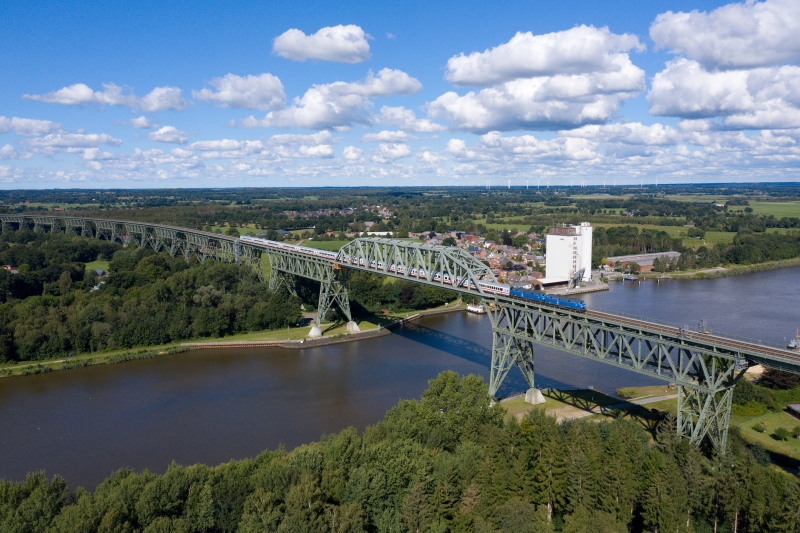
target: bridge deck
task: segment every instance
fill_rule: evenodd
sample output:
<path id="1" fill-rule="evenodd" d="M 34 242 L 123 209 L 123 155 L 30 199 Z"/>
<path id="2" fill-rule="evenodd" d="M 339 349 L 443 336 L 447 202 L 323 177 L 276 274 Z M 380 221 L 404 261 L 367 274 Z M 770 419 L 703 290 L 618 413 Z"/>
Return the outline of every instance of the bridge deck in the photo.
<path id="1" fill-rule="evenodd" d="M 657 323 L 593 310 L 586 310 L 586 316 L 606 321 L 612 321 L 621 325 L 637 328 L 645 329 L 649 331 L 674 337 L 679 337 L 698 342 L 710 344 L 734 351 L 740 351 L 749 358 L 760 355 L 764 359 L 755 361 L 766 366 L 775 366 L 775 363 L 788 363 L 794 366 L 800 366 L 800 353 L 761 344 L 753 343 L 716 335 L 691 331 Z"/>

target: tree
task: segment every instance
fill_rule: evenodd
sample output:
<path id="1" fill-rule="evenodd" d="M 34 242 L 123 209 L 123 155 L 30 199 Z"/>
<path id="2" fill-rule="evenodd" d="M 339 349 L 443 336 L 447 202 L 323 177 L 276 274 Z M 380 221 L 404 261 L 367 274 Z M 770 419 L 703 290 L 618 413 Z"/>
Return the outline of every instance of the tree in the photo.
<path id="1" fill-rule="evenodd" d="M 449 246 L 453 247 L 456 246 L 456 239 L 452 237 L 447 237 L 443 239 L 442 244 L 445 246 Z"/>
<path id="2" fill-rule="evenodd" d="M 776 429 L 773 435 L 775 439 L 780 441 L 784 441 L 788 440 L 791 436 L 791 432 L 784 427 L 780 427 Z"/>
<path id="3" fill-rule="evenodd" d="M 641 268 L 639 264 L 635 262 L 631 262 L 624 265 L 623 272 L 627 274 L 631 274 L 635 275 L 639 273 L 641 270 Z"/>
<path id="4" fill-rule="evenodd" d="M 778 390 L 786 390 L 794 388 L 800 385 L 800 376 L 787 372 L 770 368 L 765 370 L 761 377 L 759 383 L 767 387 Z"/>

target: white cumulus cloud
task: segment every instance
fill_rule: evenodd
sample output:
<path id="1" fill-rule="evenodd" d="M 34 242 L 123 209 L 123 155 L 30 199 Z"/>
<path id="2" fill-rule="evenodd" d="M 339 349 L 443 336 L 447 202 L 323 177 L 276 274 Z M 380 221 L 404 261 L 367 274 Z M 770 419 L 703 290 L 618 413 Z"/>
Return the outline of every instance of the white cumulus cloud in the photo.
<path id="1" fill-rule="evenodd" d="M 301 97 L 295 99 L 290 107 L 269 112 L 262 120 L 251 116 L 241 122 L 244 127 L 289 127 L 293 126 L 317 130 L 341 128 L 349 126 L 355 123 L 368 124 L 371 119 L 367 112 L 371 106 L 371 98 L 397 94 L 406 95 L 418 92 L 422 87 L 420 82 L 402 71 L 385 68 L 374 75 L 371 71 L 363 81 L 355 82 L 336 82 L 329 84 L 315 85 Z"/>
<path id="2" fill-rule="evenodd" d="M 362 150 L 353 146 L 346 146 L 343 151 L 343 157 L 348 161 L 357 161 L 360 159 L 363 152 Z"/>
<path id="3" fill-rule="evenodd" d="M 188 135 L 184 132 L 172 126 L 164 126 L 149 134 L 148 138 L 152 141 L 177 144 L 185 144 L 188 140 Z"/>
<path id="4" fill-rule="evenodd" d="M 328 158 L 333 156 L 333 147 L 329 145 L 319 145 L 309 146 L 303 145 L 298 148 L 298 152 L 301 156 L 305 157 L 320 158 Z"/>
<path id="5" fill-rule="evenodd" d="M 365 134 L 361 140 L 367 142 L 387 142 L 389 143 L 406 142 L 415 138 L 402 131 L 395 131 L 383 130 L 383 131 L 376 133 Z"/>
<path id="6" fill-rule="evenodd" d="M 84 149 L 97 147 L 101 145 L 118 146 L 122 145 L 122 140 L 111 136 L 107 134 L 96 134 L 74 133 L 59 132 L 49 134 L 45 136 L 26 139 L 21 142 L 25 145 L 33 152 L 45 155 L 50 155 L 61 152 L 82 152 Z"/>
<path id="7" fill-rule="evenodd" d="M 563 137 L 578 137 L 597 141 L 650 146 L 666 146 L 678 144 L 683 138 L 682 134 L 674 128 L 657 123 L 652 125 L 644 125 L 640 123 L 626 123 L 622 124 L 588 125 L 576 129 L 559 132 Z"/>
<path id="8" fill-rule="evenodd" d="M 281 134 L 270 137 L 269 141 L 272 143 L 282 145 L 318 145 L 331 144 L 335 141 L 329 131 L 322 131 L 317 133 L 305 135 L 301 134 Z"/>
<path id="9" fill-rule="evenodd" d="M 670 11 L 659 15 L 650 27 L 650 36 L 659 48 L 665 48 L 699 62 L 708 69 L 729 69 L 757 67 L 797 60 L 800 56 L 800 3 L 796 0 L 768 0 L 761 2 L 750 0 L 743 3 L 732 3 L 708 12 L 695 11 L 674 13 Z"/>
<path id="10" fill-rule="evenodd" d="M 12 145 L 6 144 L 0 148 L 0 160 L 7 159 L 16 159 L 19 157 L 19 153 L 17 151 Z"/>
<path id="11" fill-rule="evenodd" d="M 130 119 L 128 123 L 131 127 L 139 129 L 151 129 L 157 126 L 153 125 L 148 118 L 144 116 L 134 118 Z"/>
<path id="12" fill-rule="evenodd" d="M 358 63 L 368 60 L 370 56 L 370 49 L 366 34 L 361 27 L 354 25 L 339 25 L 335 26 L 322 28 L 314 34 L 308 35 L 297 29 L 290 29 L 273 40 L 273 52 L 282 57 L 296 61 L 304 61 L 308 59 L 348 63 Z"/>
<path id="13" fill-rule="evenodd" d="M 68 86 L 58 90 L 39 95 L 24 94 L 23 98 L 39 102 L 73 106 L 78 105 L 92 104 L 101 106 L 110 105 L 125 106 L 149 112 L 171 110 L 181 110 L 187 107 L 180 88 L 167 86 L 154 88 L 151 92 L 141 98 L 137 98 L 132 92 L 123 93 L 123 88 L 112 83 L 103 84 L 104 91 L 95 91 L 85 84 L 80 83 Z"/>
<path id="14" fill-rule="evenodd" d="M 446 77 L 455 84 L 489 86 L 479 91 L 471 91 L 464 95 L 450 91 L 428 104 L 428 116 L 448 121 L 452 129 L 482 132 L 493 130 L 538 129 L 558 129 L 604 122 L 616 114 L 623 102 L 644 90 L 644 71 L 631 62 L 628 51 L 643 48 L 635 36 L 613 34 L 606 28 L 598 29 L 587 25 L 545 35 L 518 34 L 509 42 L 482 53 L 456 56 L 450 59 Z"/>
<path id="15" fill-rule="evenodd" d="M 794 66 L 768 67 L 742 70 L 709 71 L 693 60 L 679 58 L 669 62 L 665 70 L 655 75 L 648 98 L 650 110 L 653 115 L 674 116 L 688 119 L 721 118 L 723 128 L 780 129 L 800 127 L 800 67 Z"/>
<path id="16" fill-rule="evenodd" d="M 428 119 L 418 119 L 413 111 L 402 106 L 396 107 L 382 106 L 380 110 L 380 114 L 376 116 L 376 120 L 385 125 L 395 126 L 401 129 L 421 133 L 429 133 L 445 131 L 446 127 L 436 123 Z"/>
<path id="17" fill-rule="evenodd" d="M 230 73 L 224 76 L 212 79 L 209 83 L 215 90 L 204 88 L 199 91 L 192 91 L 193 97 L 198 100 L 214 103 L 222 107 L 240 108 L 266 110 L 282 106 L 286 100 L 283 86 L 279 78 L 271 74 L 267 73 L 256 75 L 238 76 Z"/>
<path id="18" fill-rule="evenodd" d="M 60 124 L 52 121 L 14 117 L 8 118 L 4 116 L 0 116 L 0 133 L 5 133 L 12 132 L 18 135 L 25 136 L 39 136 L 47 134 L 60 129 Z"/>
<path id="19" fill-rule="evenodd" d="M 411 154 L 410 148 L 406 144 L 388 143 L 380 144 L 372 157 L 372 161 L 378 163 L 385 163 L 410 156 Z"/>
<path id="20" fill-rule="evenodd" d="M 488 86 L 516 79 L 568 74 L 575 75 L 598 72 L 615 72 L 623 64 L 630 61 L 626 52 L 632 49 L 643 49 L 636 36 L 629 34 L 617 35 L 606 29 L 582 25 L 568 30 L 540 35 L 518 32 L 509 42 L 483 52 L 474 52 L 468 55 L 461 54 L 448 60 L 445 78 L 456 86 Z"/>

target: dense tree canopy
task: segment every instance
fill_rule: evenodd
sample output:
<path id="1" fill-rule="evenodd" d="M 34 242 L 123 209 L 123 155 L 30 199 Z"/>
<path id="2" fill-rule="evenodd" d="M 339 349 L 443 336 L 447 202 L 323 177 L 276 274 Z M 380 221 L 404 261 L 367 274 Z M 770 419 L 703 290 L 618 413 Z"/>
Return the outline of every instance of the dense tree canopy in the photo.
<path id="1" fill-rule="evenodd" d="M 281 449 L 215 467 L 171 465 L 164 475 L 118 470 L 91 493 L 79 488 L 71 496 L 58 476 L 49 482 L 42 473 L 32 474 L 22 483 L 0 482 L 0 531 L 78 533 L 101 531 L 154 532 L 351 532 L 622 533 L 627 532 L 798 531 L 800 524 L 800 486 L 795 476 L 764 465 L 762 459 L 734 440 L 727 455 L 709 457 L 676 436 L 674 423 L 665 420 L 654 444 L 650 434 L 632 420 L 614 419 L 601 422 L 573 421 L 559 424 L 538 407 L 520 421 L 506 416 L 500 404 L 491 404 L 481 378 L 445 372 L 432 382 L 420 401 L 403 401 L 362 435 L 351 428 L 288 452 Z"/>

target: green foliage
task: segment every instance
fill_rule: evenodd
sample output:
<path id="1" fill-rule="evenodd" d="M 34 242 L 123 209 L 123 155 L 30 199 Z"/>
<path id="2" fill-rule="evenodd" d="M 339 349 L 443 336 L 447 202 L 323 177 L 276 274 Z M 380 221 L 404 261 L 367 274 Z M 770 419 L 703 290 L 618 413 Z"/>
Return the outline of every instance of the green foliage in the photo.
<path id="1" fill-rule="evenodd" d="M 791 436 L 791 432 L 784 427 L 780 427 L 776 429 L 772 437 L 780 441 L 784 441 L 788 440 Z"/>
<path id="2" fill-rule="evenodd" d="M 734 404 L 731 411 L 733 415 L 752 417 L 759 416 L 768 410 L 764 404 L 754 400 L 750 400 L 744 405 L 738 404 Z"/>
<path id="3" fill-rule="evenodd" d="M 764 433 L 766 430 L 766 424 L 762 422 L 759 422 L 753 425 L 753 429 L 759 433 Z"/>
<path id="4" fill-rule="evenodd" d="M 800 376 L 795 374 L 774 369 L 766 369 L 758 383 L 771 389 L 780 390 L 786 390 L 796 388 L 800 383 Z"/>
<path id="5" fill-rule="evenodd" d="M 727 455 L 708 457 L 676 436 L 674 421 L 668 421 L 655 446 L 643 428 L 625 419 L 595 422 L 581 420 L 560 424 L 537 408 L 519 421 L 507 418 L 499 404 L 491 405 L 481 378 L 445 372 L 435 379 L 419 401 L 403 401 L 361 436 L 351 428 L 286 453 L 283 449 L 215 467 L 171 465 L 163 475 L 119 470 L 90 493 L 79 488 L 69 499 L 63 481 L 32 473 L 23 483 L 0 482 L 0 531 L 70 533 L 103 531 L 138 532 L 302 532 L 343 533 L 366 532 L 470 532 L 505 533 L 685 531 L 797 531 L 800 526 L 800 486 L 796 478 L 770 470 L 768 454 L 754 445 L 752 452 L 734 440 Z"/>
<path id="6" fill-rule="evenodd" d="M 361 271 L 354 271 L 349 273 L 347 284 L 352 310 L 356 314 L 368 312 L 376 313 L 385 308 L 392 310 L 409 309 L 423 309 L 440 306 L 447 302 L 454 301 L 457 297 L 456 293 L 448 290 L 403 280 L 397 280 L 387 284 L 385 277 L 373 273 Z"/>
<path id="7" fill-rule="evenodd" d="M 27 261 L 28 271 L 17 276 L 0 269 L 0 347 L 0 362 L 11 360 L 41 360 L 103 350 L 162 344 L 197 337 L 220 337 L 242 332 L 282 328 L 300 321 L 299 301 L 284 294 L 269 292 L 253 273 L 234 265 L 211 262 L 201 264 L 144 249 L 123 249 L 119 245 L 53 233 L 37 234 L 23 231 L 2 234 L 2 239 L 15 239 L 15 244 L 0 253 L 0 260 L 10 262 L 14 258 Z M 92 271 L 85 280 L 83 263 L 65 261 L 91 261 L 100 257 L 110 259 L 107 278 L 97 279 Z"/>

